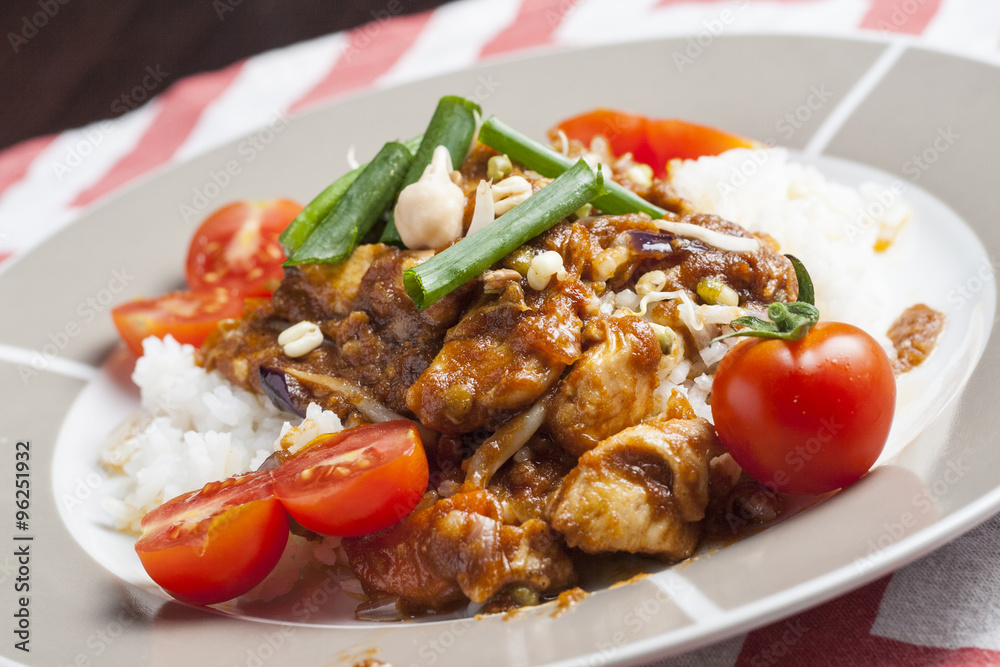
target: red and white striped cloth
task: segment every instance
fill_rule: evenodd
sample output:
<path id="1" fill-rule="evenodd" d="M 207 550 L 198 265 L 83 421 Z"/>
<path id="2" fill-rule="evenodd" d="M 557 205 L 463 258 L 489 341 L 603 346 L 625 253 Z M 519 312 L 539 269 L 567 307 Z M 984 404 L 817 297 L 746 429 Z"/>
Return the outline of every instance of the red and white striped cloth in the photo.
<path id="1" fill-rule="evenodd" d="M 173 84 L 150 103 L 114 120 L 27 141 L 0 153 L 0 262 L 28 249 L 72 221 L 91 204 L 153 169 L 187 159 L 265 125 L 276 112 L 289 113 L 347 94 L 420 78 L 524 50 L 696 33 L 733 0 L 460 0 L 429 12 L 381 21 L 376 28 L 362 27 L 252 57 L 219 71 L 193 76 Z M 1000 664 L 1000 519 L 995 519 L 958 540 L 892 575 L 833 601 L 780 622 L 660 664 L 679 665 L 987 665 Z M 931 46 L 1000 62 L 1000 0 L 755 0 L 741 3 L 736 21 L 727 28 L 733 32 L 798 32 L 849 35 L 862 31 L 903 32 Z"/>

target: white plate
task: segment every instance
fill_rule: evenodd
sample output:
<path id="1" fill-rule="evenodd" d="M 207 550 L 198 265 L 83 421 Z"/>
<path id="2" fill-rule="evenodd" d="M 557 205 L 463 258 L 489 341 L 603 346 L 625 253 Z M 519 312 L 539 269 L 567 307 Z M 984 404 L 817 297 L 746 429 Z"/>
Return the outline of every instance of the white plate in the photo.
<path id="1" fill-rule="evenodd" d="M 693 647 L 773 620 L 882 575 L 979 523 L 1000 508 L 1000 451 L 995 448 L 1000 355 L 993 328 L 996 306 L 993 258 L 1000 247 L 1000 209 L 988 191 L 995 164 L 987 148 L 999 145 L 1000 71 L 988 64 L 879 42 L 797 37 L 721 37 L 693 64 L 678 73 L 671 56 L 686 40 L 652 41 L 551 54 L 485 66 L 353 99 L 293 119 L 251 160 L 239 141 L 153 177 L 108 202 L 0 272 L 0 346 L 59 354 L 39 368 L 0 361 L 5 437 L 32 441 L 31 655 L 23 655 L 5 641 L 0 652 L 22 665 L 295 664 L 310 667 L 376 656 L 395 665 L 510 665 L 635 663 Z M 599 591 L 562 614 L 549 605 L 515 615 L 377 626 L 353 621 L 347 604 L 308 606 L 331 596 L 314 587 L 282 607 L 207 611 L 172 602 L 147 581 L 126 538 L 106 529 L 95 499 L 111 490 L 95 463 L 97 447 L 135 401 L 108 354 L 116 339 L 103 302 L 117 287 L 114 271 L 128 280 L 114 302 L 175 287 L 192 224 L 185 222 L 182 206 L 210 209 L 232 199 L 286 196 L 306 200 L 336 176 L 349 143 L 368 156 L 386 139 L 417 134 L 441 94 L 478 95 L 485 110 L 538 137 L 556 120 L 599 105 L 695 120 L 798 148 L 827 175 L 845 182 L 899 179 L 917 212 L 900 270 L 916 299 L 945 310 L 950 320 L 937 354 L 900 382 L 900 406 L 887 453 L 874 473 L 844 492 L 751 538 L 633 583 Z M 888 73 L 865 95 L 849 94 L 881 57 Z M 212 178 L 235 159 L 240 176 L 219 191 Z M 13 480 L 13 455 L 5 455 L 0 465 Z M 10 587 L 4 588 L 5 609 L 15 607 Z"/>

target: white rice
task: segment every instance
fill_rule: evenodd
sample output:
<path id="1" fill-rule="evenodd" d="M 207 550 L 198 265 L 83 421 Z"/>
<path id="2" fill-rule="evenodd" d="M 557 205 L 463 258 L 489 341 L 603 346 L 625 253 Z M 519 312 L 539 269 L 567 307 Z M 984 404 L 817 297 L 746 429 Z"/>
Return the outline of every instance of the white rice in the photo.
<path id="1" fill-rule="evenodd" d="M 129 480 L 119 497 L 104 498 L 104 507 L 114 518 L 116 527 L 139 532 L 141 516 L 166 500 L 216 481 L 255 469 L 279 446 L 294 448 L 319 434 L 341 430 L 340 421 L 334 413 L 322 410 L 314 404 L 309 406 L 306 420 L 294 428 L 285 420 L 294 416 L 278 411 L 267 399 L 233 386 L 218 373 L 209 373 L 194 363 L 194 347 L 180 344 L 169 336 L 162 340 L 152 337 L 143 340 L 144 354 L 137 362 L 132 378 L 140 390 L 143 413 L 129 437 L 110 444 L 102 456 L 102 462 L 113 468 L 120 468 Z"/>
<path id="2" fill-rule="evenodd" d="M 874 248 L 878 236 L 902 225 L 911 214 L 907 205 L 897 199 L 880 220 L 868 221 L 865 217 L 868 211 L 885 209 L 871 205 L 886 188 L 867 183 L 860 191 L 829 181 L 814 168 L 789 161 L 785 149 L 736 149 L 715 157 L 671 163 L 671 180 L 680 196 L 690 201 L 697 210 L 715 214 L 755 232 L 766 232 L 778 242 L 781 252 L 793 254 L 803 261 L 815 284 L 817 305 L 823 318 L 851 323 L 864 329 L 884 342 L 889 294 L 887 276 Z"/>

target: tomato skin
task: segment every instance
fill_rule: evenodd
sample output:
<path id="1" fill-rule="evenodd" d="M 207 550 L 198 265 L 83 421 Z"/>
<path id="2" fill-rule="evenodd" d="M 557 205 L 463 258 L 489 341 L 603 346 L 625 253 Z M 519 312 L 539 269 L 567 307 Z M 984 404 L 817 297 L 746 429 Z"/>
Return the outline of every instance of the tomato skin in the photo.
<path id="1" fill-rule="evenodd" d="M 149 576 L 175 598 L 198 605 L 215 604 L 244 594 L 262 581 L 278 562 L 288 539 L 289 521 L 287 513 L 273 494 L 273 483 L 270 473 L 250 473 L 219 482 L 208 483 L 203 489 L 178 496 L 147 514 L 142 521 L 143 534 L 134 547 Z"/>
<path id="2" fill-rule="evenodd" d="M 888 437 L 895 408 L 896 387 L 891 363 L 881 346 L 869 334 L 847 323 L 819 322 L 805 338 L 791 342 L 753 338 L 740 342 L 721 360 L 714 379 L 711 399 L 713 416 L 720 439 L 736 461 L 747 473 L 773 490 L 793 494 L 819 494 L 848 486 L 862 477 L 877 460 Z"/>
<path id="3" fill-rule="evenodd" d="M 274 473 L 274 492 L 292 517 L 306 528 L 325 535 L 354 536 L 375 532 L 396 523 L 411 512 L 425 492 L 429 476 L 427 461 L 418 431 L 412 422 L 399 420 L 361 426 L 318 437 L 280 466 Z"/>
<path id="4" fill-rule="evenodd" d="M 278 239 L 280 234 L 302 209 L 301 205 L 286 199 L 275 199 L 266 201 L 240 201 L 227 205 L 211 214 L 199 227 L 191 241 L 185 266 L 185 276 L 191 290 L 200 291 L 224 287 L 244 296 L 270 296 L 283 278 L 282 264 L 286 259 Z"/>
<path id="5" fill-rule="evenodd" d="M 614 154 L 618 156 L 630 151 L 635 160 L 651 166 L 659 179 L 666 175 L 666 164 L 672 159 L 693 159 L 706 155 L 715 155 L 733 148 L 753 148 L 756 144 L 751 140 L 712 128 L 675 119 L 655 119 L 637 114 L 601 108 L 563 121 L 555 128 L 563 131 L 569 139 L 575 139 L 588 146 L 594 136 L 601 135 L 607 139 Z"/>
<path id="6" fill-rule="evenodd" d="M 141 341 L 148 336 L 164 337 L 169 333 L 179 342 L 199 347 L 216 328 L 220 320 L 239 318 L 243 313 L 243 299 L 225 289 L 197 292 L 178 291 L 152 299 L 135 299 L 112 309 L 112 317 L 119 334 L 132 352 L 138 356 L 143 354 Z"/>

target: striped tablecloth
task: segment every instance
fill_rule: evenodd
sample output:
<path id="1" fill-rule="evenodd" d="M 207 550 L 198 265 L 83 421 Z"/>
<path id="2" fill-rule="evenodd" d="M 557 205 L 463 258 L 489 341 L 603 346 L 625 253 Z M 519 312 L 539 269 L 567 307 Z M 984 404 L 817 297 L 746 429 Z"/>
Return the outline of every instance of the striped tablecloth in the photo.
<path id="1" fill-rule="evenodd" d="M 729 6 L 737 8 L 726 32 L 798 32 L 845 35 L 872 31 L 1000 63 L 1000 0 L 724 0 L 716 2 L 670 0 L 461 0 L 418 15 L 392 16 L 407 0 L 394 0 L 371 24 L 250 58 L 222 70 L 189 77 L 160 92 L 158 85 L 164 74 L 151 66 L 142 84 L 146 91 L 159 93 L 152 102 L 112 120 L 24 142 L 0 153 L 0 264 L 25 251 L 75 219 L 92 204 L 153 169 L 184 160 L 265 125 L 277 110 L 289 113 L 365 89 L 385 87 L 521 51 L 697 33 Z M 985 665 L 1000 664 L 1000 519 L 994 519 L 954 542 L 893 574 L 833 601 L 780 622 L 659 664 L 680 665 Z"/>

